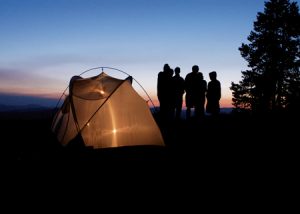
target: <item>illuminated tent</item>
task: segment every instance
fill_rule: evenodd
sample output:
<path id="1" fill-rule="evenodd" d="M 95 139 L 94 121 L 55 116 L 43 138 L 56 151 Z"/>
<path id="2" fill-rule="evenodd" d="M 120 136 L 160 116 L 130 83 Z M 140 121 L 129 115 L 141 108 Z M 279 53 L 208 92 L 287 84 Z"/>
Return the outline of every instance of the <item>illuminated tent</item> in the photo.
<path id="1" fill-rule="evenodd" d="M 83 78 L 79 76 L 75 76 L 71 78 L 69 86 L 69 94 L 64 101 L 62 106 L 57 113 L 52 124 L 52 131 L 56 134 L 57 138 L 63 145 L 67 145 L 70 141 L 80 134 L 86 146 L 90 146 L 94 148 L 100 148 L 141 145 L 164 145 L 163 139 L 160 131 L 145 100 L 132 88 L 132 78 L 129 77 L 124 80 L 114 78 L 102 72 L 100 75 L 88 78 Z"/>

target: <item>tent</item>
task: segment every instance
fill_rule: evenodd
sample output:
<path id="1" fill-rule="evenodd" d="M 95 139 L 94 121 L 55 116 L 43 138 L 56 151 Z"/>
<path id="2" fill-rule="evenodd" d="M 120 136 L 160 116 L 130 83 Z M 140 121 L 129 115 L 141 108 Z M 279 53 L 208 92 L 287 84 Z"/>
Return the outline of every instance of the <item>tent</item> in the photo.
<path id="1" fill-rule="evenodd" d="M 77 136 L 81 135 L 85 146 L 96 148 L 118 147 L 125 146 L 148 145 L 159 145 L 163 146 L 164 142 L 160 131 L 154 119 L 147 103 L 132 87 L 132 77 L 128 76 L 125 80 L 114 78 L 103 72 L 99 75 L 88 78 L 83 78 L 79 76 L 75 76 L 71 78 L 69 86 L 69 93 L 66 97 L 63 104 L 57 112 L 52 125 L 52 130 L 56 135 L 58 140 L 61 144 L 66 145 Z"/>

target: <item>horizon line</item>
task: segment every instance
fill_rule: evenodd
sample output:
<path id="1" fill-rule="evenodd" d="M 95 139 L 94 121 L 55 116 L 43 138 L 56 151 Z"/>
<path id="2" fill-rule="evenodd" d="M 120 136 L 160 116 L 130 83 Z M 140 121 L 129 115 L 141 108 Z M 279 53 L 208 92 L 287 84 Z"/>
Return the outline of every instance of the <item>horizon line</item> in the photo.
<path id="1" fill-rule="evenodd" d="M 55 100 L 57 103 L 63 94 L 64 93 L 54 93 L 56 92 L 50 93 L 29 93 L 23 92 L 25 93 L 19 92 L 1 92 L 0 90 L 0 96 L 6 96 L 12 98 L 17 97 L 21 99 L 20 97 L 24 98 L 25 99 L 41 99 L 40 102 L 42 102 L 42 100 L 46 101 L 50 101 L 54 102 Z M 221 98 L 220 103 L 220 108 L 234 108 L 234 106 L 232 104 L 232 100 L 227 98 Z M 152 98 L 154 97 L 150 95 L 151 101 L 152 99 L 153 104 L 148 100 L 145 99 L 149 107 L 159 107 L 159 102 L 157 98 Z M 183 101 L 182 108 L 186 108 L 185 101 L 185 99 L 183 99 Z M 22 104 L 24 105 L 37 104 L 35 103 L 31 103 L 28 101 L 27 100 L 27 104 Z M 0 104 L 7 105 L 5 102 L 5 98 L 3 103 L 0 102 Z M 39 105 L 44 106 L 42 103 Z M 50 104 L 46 105 L 46 106 L 50 106 L 48 105 Z"/>

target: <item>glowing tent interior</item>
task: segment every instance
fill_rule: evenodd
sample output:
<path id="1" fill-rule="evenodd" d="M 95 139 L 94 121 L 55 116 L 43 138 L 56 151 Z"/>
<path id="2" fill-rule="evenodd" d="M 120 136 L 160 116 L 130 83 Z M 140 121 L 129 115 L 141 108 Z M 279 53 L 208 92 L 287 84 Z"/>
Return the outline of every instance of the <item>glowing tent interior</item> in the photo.
<path id="1" fill-rule="evenodd" d="M 56 135 L 58 140 L 61 144 L 66 145 L 77 136 L 81 135 L 85 145 L 95 148 L 120 147 L 123 146 L 149 145 L 159 145 L 163 146 L 164 142 L 160 131 L 154 119 L 147 103 L 132 87 L 132 77 L 130 76 L 123 80 L 112 77 L 103 72 L 95 77 L 83 78 L 80 76 L 75 76 L 71 78 L 69 86 L 69 94 L 65 99 L 63 104 L 55 115 L 52 126 L 52 130 Z"/>

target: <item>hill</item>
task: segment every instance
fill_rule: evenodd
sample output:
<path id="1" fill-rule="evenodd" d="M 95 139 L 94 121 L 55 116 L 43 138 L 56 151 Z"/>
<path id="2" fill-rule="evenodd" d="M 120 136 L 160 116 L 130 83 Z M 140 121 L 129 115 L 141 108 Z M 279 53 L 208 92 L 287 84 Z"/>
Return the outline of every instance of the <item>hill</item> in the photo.
<path id="1" fill-rule="evenodd" d="M 10 105 L 0 104 L 0 112 L 27 112 L 38 111 L 50 109 L 50 107 L 43 106 L 35 104 L 19 105 Z"/>
<path id="2" fill-rule="evenodd" d="M 4 105 L 13 106 L 25 106 L 29 104 L 32 105 L 38 105 L 50 107 L 55 107 L 58 101 L 58 99 L 57 98 L 53 98 L 43 97 L 31 95 L 25 95 L 6 93 L 0 92 L 0 104 Z"/>

